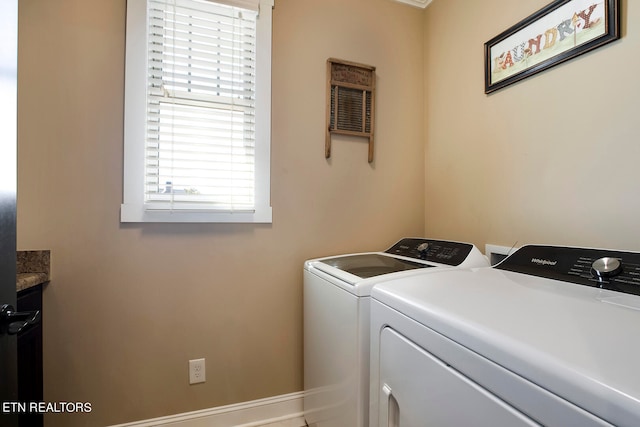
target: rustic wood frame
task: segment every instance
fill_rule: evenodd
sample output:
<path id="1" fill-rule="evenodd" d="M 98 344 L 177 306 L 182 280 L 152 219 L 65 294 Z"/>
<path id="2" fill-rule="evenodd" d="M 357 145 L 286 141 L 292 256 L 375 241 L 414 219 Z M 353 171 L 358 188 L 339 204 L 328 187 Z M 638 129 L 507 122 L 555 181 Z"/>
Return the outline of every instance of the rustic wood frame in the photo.
<path id="1" fill-rule="evenodd" d="M 367 138 L 369 143 L 368 158 L 369 163 L 373 162 L 374 154 L 375 92 L 375 67 L 363 64 L 330 58 L 327 61 L 327 90 L 325 152 L 325 158 L 331 157 L 331 134 L 340 134 Z M 363 90 L 362 115 L 362 130 L 358 131 L 339 129 L 337 120 L 339 103 L 337 94 L 340 88 Z M 370 110 L 368 115 L 366 107 L 367 93 L 370 93 Z M 335 105 L 332 104 L 332 91 L 336 88 Z M 332 107 L 335 108 L 334 119 L 332 128 Z M 367 120 L 369 124 L 369 131 L 365 131 Z"/>

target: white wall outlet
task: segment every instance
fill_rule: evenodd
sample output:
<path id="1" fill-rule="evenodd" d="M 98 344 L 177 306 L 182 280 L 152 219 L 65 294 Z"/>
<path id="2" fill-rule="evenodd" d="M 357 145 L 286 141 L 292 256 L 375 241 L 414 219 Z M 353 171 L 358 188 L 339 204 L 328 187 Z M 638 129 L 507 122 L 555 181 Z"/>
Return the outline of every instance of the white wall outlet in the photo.
<path id="1" fill-rule="evenodd" d="M 189 383 L 191 384 L 202 383 L 206 381 L 205 368 L 205 358 L 189 360 Z"/>

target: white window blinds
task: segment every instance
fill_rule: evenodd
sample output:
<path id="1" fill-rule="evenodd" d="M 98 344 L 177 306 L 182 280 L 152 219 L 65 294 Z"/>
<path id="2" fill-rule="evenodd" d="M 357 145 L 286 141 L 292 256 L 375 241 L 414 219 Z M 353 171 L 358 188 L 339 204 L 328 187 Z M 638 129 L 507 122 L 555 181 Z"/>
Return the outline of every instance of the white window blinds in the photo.
<path id="1" fill-rule="evenodd" d="M 223 0 L 219 2 L 204 0 L 148 0 L 147 109 L 145 152 L 145 209 L 174 210 L 253 211 L 255 207 L 255 134 L 256 37 L 257 0 Z"/>

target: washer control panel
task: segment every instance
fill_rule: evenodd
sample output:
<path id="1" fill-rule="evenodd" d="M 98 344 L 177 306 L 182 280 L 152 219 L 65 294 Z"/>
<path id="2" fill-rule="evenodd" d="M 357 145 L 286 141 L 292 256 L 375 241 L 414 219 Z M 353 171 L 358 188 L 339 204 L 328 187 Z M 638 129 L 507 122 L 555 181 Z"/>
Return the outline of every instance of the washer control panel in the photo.
<path id="1" fill-rule="evenodd" d="M 529 245 L 521 248 L 493 268 L 517 272 L 589 286 L 622 292 L 631 294 L 640 295 L 640 253 L 598 249 Z"/>
<path id="2" fill-rule="evenodd" d="M 427 261 L 454 266 L 460 265 L 467 257 L 474 246 L 467 243 L 454 242 L 417 238 L 404 238 L 395 244 L 385 252 L 390 254 Z"/>

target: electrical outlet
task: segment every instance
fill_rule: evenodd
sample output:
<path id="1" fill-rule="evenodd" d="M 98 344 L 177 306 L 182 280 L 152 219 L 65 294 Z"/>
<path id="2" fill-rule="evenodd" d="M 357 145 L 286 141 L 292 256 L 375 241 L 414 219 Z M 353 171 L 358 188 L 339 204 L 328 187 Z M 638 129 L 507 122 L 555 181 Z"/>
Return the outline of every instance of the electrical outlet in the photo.
<path id="1" fill-rule="evenodd" d="M 205 368 L 205 358 L 189 360 L 189 383 L 191 384 L 202 383 L 206 381 Z"/>

